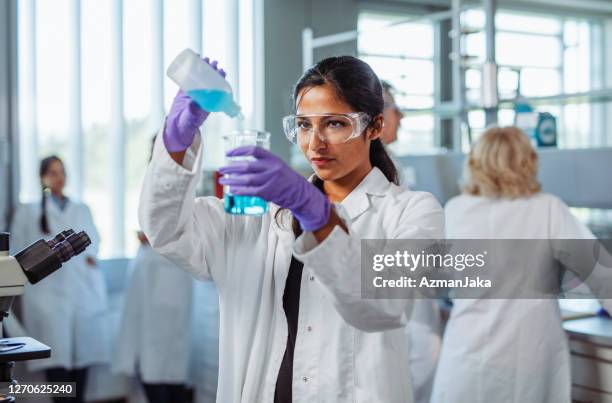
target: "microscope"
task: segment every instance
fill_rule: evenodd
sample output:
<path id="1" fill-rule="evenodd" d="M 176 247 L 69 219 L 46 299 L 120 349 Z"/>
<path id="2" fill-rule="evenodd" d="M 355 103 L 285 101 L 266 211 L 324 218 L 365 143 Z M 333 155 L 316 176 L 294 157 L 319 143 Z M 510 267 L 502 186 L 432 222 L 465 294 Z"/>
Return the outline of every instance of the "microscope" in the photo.
<path id="1" fill-rule="evenodd" d="M 14 297 L 23 294 L 26 283 L 35 284 L 59 269 L 62 265 L 73 257 L 83 252 L 91 242 L 89 236 L 84 232 L 76 233 L 72 230 L 66 230 L 56 235 L 52 240 L 46 241 L 41 239 L 35 242 L 15 255 L 14 257 L 9 255 L 9 233 L 0 232 L 0 337 L 2 336 L 2 320 L 8 316 Z M 3 394 L 2 388 L 6 389 L 8 385 L 16 385 L 17 381 L 12 378 L 12 371 L 15 361 L 24 361 L 51 357 L 51 348 L 29 337 L 16 337 L 14 338 L 0 338 L 0 398 L 0 403 L 14 403 L 16 398 L 8 394 Z"/>

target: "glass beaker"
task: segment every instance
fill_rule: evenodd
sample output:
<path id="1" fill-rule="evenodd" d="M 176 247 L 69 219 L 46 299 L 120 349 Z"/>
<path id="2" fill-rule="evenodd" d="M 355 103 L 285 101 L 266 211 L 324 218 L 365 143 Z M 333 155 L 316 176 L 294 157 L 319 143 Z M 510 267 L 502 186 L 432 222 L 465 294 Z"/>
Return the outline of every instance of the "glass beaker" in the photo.
<path id="1" fill-rule="evenodd" d="M 241 195 L 232 195 L 228 186 L 224 186 L 224 201 L 225 211 L 231 214 L 256 215 L 262 215 L 268 211 L 268 206 L 266 201 L 260 197 Z M 224 136 L 226 152 L 230 150 L 241 146 L 254 145 L 269 150 L 270 148 L 270 133 L 264 131 L 250 130 L 246 129 L 232 132 L 228 135 Z M 237 161 L 254 160 L 254 157 L 249 157 L 241 156 L 239 157 L 226 157 L 227 166 L 233 163 Z"/>

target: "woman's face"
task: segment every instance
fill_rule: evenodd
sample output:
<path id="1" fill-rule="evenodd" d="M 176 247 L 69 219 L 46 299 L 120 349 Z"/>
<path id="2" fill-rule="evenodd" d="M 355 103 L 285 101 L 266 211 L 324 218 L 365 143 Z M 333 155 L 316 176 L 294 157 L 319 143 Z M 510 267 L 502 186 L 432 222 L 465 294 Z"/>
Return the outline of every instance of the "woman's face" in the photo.
<path id="1" fill-rule="evenodd" d="M 57 194 L 61 194 L 64 188 L 66 180 L 66 177 L 63 164 L 59 161 L 53 160 L 48 167 L 46 172 L 41 179 L 44 186 L 50 189 L 52 193 Z"/>
<path id="2" fill-rule="evenodd" d="M 318 177 L 326 181 L 333 181 L 341 179 L 353 174 L 363 174 L 369 172 L 371 165 L 369 158 L 370 141 L 380 136 L 380 129 L 368 128 L 364 134 L 340 144 L 329 144 L 321 140 L 316 132 L 311 135 L 309 143 L 300 143 L 301 149 Z M 298 95 L 297 115 L 333 113 L 343 114 L 357 112 L 337 97 L 335 90 L 330 84 L 305 88 Z M 317 118 L 311 118 L 314 126 L 318 126 Z M 380 115 L 377 119 L 382 120 Z"/>

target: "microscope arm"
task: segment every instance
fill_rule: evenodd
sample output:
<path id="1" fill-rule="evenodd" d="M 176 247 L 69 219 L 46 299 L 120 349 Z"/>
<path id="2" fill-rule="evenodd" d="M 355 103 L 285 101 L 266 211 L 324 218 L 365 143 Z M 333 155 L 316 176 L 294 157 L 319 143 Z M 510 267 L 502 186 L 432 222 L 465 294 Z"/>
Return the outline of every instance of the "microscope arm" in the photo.
<path id="1" fill-rule="evenodd" d="M 17 261 L 13 256 L 0 256 L 0 298 L 5 297 L 10 297 L 23 294 L 25 284 L 29 281 L 23 270 Z"/>

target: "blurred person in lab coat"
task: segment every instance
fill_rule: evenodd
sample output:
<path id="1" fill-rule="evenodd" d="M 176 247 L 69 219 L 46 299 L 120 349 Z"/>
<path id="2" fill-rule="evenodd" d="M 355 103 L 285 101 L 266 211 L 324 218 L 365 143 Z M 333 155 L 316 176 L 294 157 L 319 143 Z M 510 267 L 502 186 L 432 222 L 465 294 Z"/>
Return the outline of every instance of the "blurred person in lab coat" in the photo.
<path id="1" fill-rule="evenodd" d="M 193 291 L 192 340 L 191 377 L 194 390 L 194 403 L 214 403 L 216 399 L 219 367 L 219 296 L 215 284 L 211 281 L 195 281 Z"/>
<path id="2" fill-rule="evenodd" d="M 269 211 L 262 216 L 227 215 L 222 201 L 214 197 L 194 198 L 202 163 L 201 136 L 197 129 L 209 115 L 182 92 L 178 93 L 156 145 L 143 187 L 139 216 L 142 227 L 154 248 L 199 279 L 213 279 L 220 294 L 220 332 L 218 402 L 276 402 L 309 401 L 405 403 L 413 401 L 404 328 L 412 313 L 412 299 L 361 299 L 360 248 L 361 238 L 439 238 L 443 236 L 443 216 L 438 203 L 429 193 L 408 191 L 397 186 L 397 172 L 380 139 L 384 103 L 380 81 L 368 65 L 358 59 L 346 56 L 325 59 L 306 71 L 294 87 L 293 102 L 294 114 L 284 118 L 285 135 L 299 146 L 316 173 L 309 182 L 269 151 L 251 146 L 230 150 L 229 156 L 250 157 L 250 161 L 236 162 L 220 171 L 230 176 L 221 180 L 234 194 L 257 196 L 269 201 Z"/>
<path id="3" fill-rule="evenodd" d="M 399 107 L 396 103 L 394 95 L 395 90 L 393 86 L 386 81 L 382 80 L 381 82 L 383 93 L 383 99 L 384 103 L 383 112 L 383 125 L 380 138 L 382 143 L 386 146 L 386 150 L 395 165 L 398 169 L 398 178 L 400 185 L 405 186 L 407 185 L 404 177 L 402 166 L 396 159 L 394 154 L 389 146 L 397 141 L 399 128 L 401 127 L 401 121 L 404 116 Z"/>
<path id="4" fill-rule="evenodd" d="M 406 327 L 410 351 L 410 364 L 415 403 L 429 403 L 437 361 L 441 344 L 441 320 L 439 306 L 435 300 L 423 299 L 416 299 L 414 303 L 413 313 L 411 319 Z M 383 115 L 384 125 L 380 138 L 386 146 L 398 140 L 398 132 L 401 124 L 401 120 L 404 116 L 396 102 L 393 94 L 395 90 L 389 82 L 382 81 L 384 105 Z M 401 185 L 408 188 L 401 173 L 401 164 L 394 162 L 399 169 Z"/>
<path id="5" fill-rule="evenodd" d="M 86 231 L 92 242 L 82 254 L 75 256 L 59 270 L 35 285 L 27 285 L 22 301 L 24 325 L 28 335 L 51 347 L 52 353 L 49 359 L 27 361 L 29 371 L 45 370 L 48 382 L 76 382 L 76 402 L 84 402 L 88 366 L 108 362 L 110 350 L 108 330 L 104 317 L 107 307 L 107 296 L 104 279 L 96 262 L 99 238 L 90 210 L 84 203 L 72 200 L 63 193 L 66 180 L 66 174 L 61 159 L 54 155 L 41 160 L 39 173 L 43 192 L 41 202 L 20 205 L 17 210 L 12 225 L 12 246 L 16 252 L 41 238 L 50 239 L 63 230 Z M 66 398 L 53 398 L 57 402 L 63 402 Z"/>
<path id="6" fill-rule="evenodd" d="M 383 113 L 384 125 L 381 134 L 381 140 L 386 146 L 394 142 L 398 139 L 398 132 L 401 125 L 401 120 L 403 119 L 404 115 L 398 105 L 396 104 L 394 94 L 395 89 L 391 84 L 383 80 L 381 82 L 383 89 L 383 94 L 384 106 Z"/>
<path id="7" fill-rule="evenodd" d="M 189 381 L 191 346 L 191 324 L 193 278 L 154 250 L 143 232 L 137 232 L 140 245 L 129 270 L 130 278 L 125 300 L 118 339 L 119 343 L 115 351 L 112 368 L 115 372 L 138 378 L 142 383 L 149 403 L 184 403 L 187 398 L 187 385 Z M 154 137 L 152 145 L 156 144 Z"/>
<path id="8" fill-rule="evenodd" d="M 571 386 L 569 349 L 563 328 L 558 301 L 554 299 L 518 299 L 455 299 L 445 332 L 432 397 L 432 403 L 520 403 L 527 402 L 550 403 L 570 403 Z M 445 207 L 447 239 L 593 239 L 593 234 L 572 215 L 567 205 L 557 197 L 541 191 L 537 178 L 537 155 L 527 136 L 515 127 L 488 129 L 473 147 L 467 158 L 466 173 L 467 181 L 461 195 L 449 200 Z M 566 251 L 555 249 L 556 242 L 551 242 L 551 255 L 545 259 L 558 260 L 570 270 L 581 270 L 570 265 Z M 516 290 L 520 290 L 526 277 L 522 266 L 501 263 L 503 269 L 516 271 Z M 597 282 L 608 288 L 612 281 L 611 270 L 605 270 L 590 284 L 597 296 Z M 512 251 L 508 251 L 507 260 L 512 263 Z"/>
<path id="9" fill-rule="evenodd" d="M 141 243 L 136 256 L 131 263 L 129 284 L 123 309 L 117 347 L 114 354 L 112 367 L 113 371 L 137 378 L 142 382 L 149 403 L 183 403 L 187 400 L 191 351 L 191 320 L 193 279 L 190 275 L 176 268 L 172 263 L 152 249 L 143 233 L 139 231 L 138 236 Z"/>

